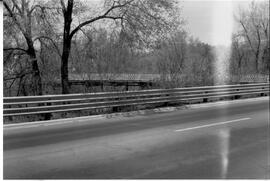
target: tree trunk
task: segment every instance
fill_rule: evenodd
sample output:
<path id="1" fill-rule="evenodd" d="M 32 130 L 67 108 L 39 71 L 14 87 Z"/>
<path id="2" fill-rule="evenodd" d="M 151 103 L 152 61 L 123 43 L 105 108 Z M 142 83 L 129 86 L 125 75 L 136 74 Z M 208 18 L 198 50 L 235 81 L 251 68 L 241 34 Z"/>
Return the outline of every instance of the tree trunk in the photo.
<path id="1" fill-rule="evenodd" d="M 64 19 L 64 27 L 63 44 L 63 48 L 61 66 L 61 78 L 62 90 L 62 94 L 67 94 L 70 92 L 69 89 L 68 70 L 68 60 L 70 52 L 71 45 L 71 41 L 72 37 L 71 38 L 70 32 L 72 20 L 73 2 L 73 0 L 69 0 L 67 6 L 67 8 L 63 7 Z"/>
<path id="2" fill-rule="evenodd" d="M 35 95 L 42 95 L 42 83 L 39 69 L 38 64 L 36 57 L 32 57 L 31 60 L 32 58 L 31 62 L 32 60 L 32 68 L 33 74 L 32 72 L 32 77 L 34 84 L 34 89 Z"/>
<path id="3" fill-rule="evenodd" d="M 255 54 L 255 66 L 256 72 L 258 75 L 259 71 L 259 53 L 260 53 L 258 49 Z"/>
<path id="4" fill-rule="evenodd" d="M 269 74 L 270 68 L 270 48 L 266 47 L 265 47 L 262 58 L 263 68 L 263 72 L 267 74 Z"/>
<path id="5" fill-rule="evenodd" d="M 38 63 L 36 56 L 36 53 L 34 48 L 32 39 L 30 38 L 26 38 L 28 46 L 28 50 L 27 51 L 30 58 L 32 67 L 31 82 L 32 91 L 34 92 L 34 95 L 42 95 L 42 82 L 39 68 Z M 49 113 L 45 113 L 40 115 L 43 117 L 43 120 L 50 120 L 52 115 Z M 42 104 L 41 102 L 40 106 L 44 106 L 43 102 Z"/>
<path id="6" fill-rule="evenodd" d="M 69 88 L 68 71 L 68 61 L 70 50 L 70 42 L 68 42 L 64 40 L 63 50 L 61 66 L 61 76 L 62 90 L 62 94 L 68 94 L 69 92 Z"/>
<path id="7" fill-rule="evenodd" d="M 32 40 L 29 38 L 27 38 L 28 51 L 27 49 L 27 51 L 30 58 L 32 71 L 31 78 L 32 90 L 34 95 L 42 95 L 42 84 L 40 72 L 37 60 L 35 51 Z"/>

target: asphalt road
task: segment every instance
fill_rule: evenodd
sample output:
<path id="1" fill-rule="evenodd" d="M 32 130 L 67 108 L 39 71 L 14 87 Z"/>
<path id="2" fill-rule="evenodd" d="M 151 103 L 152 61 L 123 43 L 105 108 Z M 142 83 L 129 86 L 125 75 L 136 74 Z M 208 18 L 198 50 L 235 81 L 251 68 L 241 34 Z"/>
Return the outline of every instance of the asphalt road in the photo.
<path id="1" fill-rule="evenodd" d="M 122 178 L 129 179 L 162 179 L 166 178 L 189 179 L 213 179 L 225 178 L 242 179 L 270 179 L 270 162 L 269 97 L 257 99 L 252 99 L 221 104 L 168 112 L 133 116 L 123 116 L 110 118 L 82 119 L 64 122 L 60 121 L 41 124 L 26 124 L 22 126 L 4 126 L 4 179 L 11 179 L 118 179 Z"/>

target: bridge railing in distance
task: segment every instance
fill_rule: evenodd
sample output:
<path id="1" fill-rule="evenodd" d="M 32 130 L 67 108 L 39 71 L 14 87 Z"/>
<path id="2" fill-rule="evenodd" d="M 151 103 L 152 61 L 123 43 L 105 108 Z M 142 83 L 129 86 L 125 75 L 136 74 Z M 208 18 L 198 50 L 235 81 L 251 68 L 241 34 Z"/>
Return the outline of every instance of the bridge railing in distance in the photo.
<path id="1" fill-rule="evenodd" d="M 181 88 L 165 89 L 142 90 L 138 91 L 110 92 L 79 94 L 53 95 L 36 96 L 14 97 L 4 97 L 3 101 L 4 105 L 3 116 L 10 116 L 35 115 L 47 113 L 55 113 L 75 111 L 86 110 L 90 110 L 102 108 L 112 108 L 124 106 L 148 105 L 164 103 L 189 103 L 196 100 L 206 102 L 210 99 L 231 98 L 238 98 L 242 96 L 258 95 L 259 96 L 269 96 L 269 83 L 258 83 L 260 84 L 227 85 Z"/>

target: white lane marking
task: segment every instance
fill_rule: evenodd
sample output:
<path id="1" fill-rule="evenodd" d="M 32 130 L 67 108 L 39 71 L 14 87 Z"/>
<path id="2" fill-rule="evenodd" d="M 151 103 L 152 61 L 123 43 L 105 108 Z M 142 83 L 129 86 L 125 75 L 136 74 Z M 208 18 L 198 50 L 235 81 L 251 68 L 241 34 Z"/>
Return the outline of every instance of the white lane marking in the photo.
<path id="1" fill-rule="evenodd" d="M 251 119 L 252 118 L 243 118 L 239 119 L 228 121 L 223 122 L 215 123 L 204 125 L 193 127 L 181 129 L 175 130 L 175 132 L 180 132 L 192 130 L 198 129 L 202 128 L 215 126 L 222 125 L 230 123 L 238 122 Z"/>

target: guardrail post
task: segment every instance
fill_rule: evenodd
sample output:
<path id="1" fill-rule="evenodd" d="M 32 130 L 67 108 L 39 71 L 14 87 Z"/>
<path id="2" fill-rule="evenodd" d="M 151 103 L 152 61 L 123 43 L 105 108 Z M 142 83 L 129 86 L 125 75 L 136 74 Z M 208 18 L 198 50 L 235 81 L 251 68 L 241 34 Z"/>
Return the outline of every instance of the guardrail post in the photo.
<path id="1" fill-rule="evenodd" d="M 208 102 L 208 98 L 203 98 L 203 103 L 204 103 Z M 207 94 L 207 91 L 204 93 Z"/>
<path id="2" fill-rule="evenodd" d="M 261 93 L 261 96 L 265 96 L 265 94 L 263 93 Z M 264 89 L 264 87 L 262 87 L 262 92 Z"/>
<path id="3" fill-rule="evenodd" d="M 42 114 L 42 115 L 45 120 L 50 120 L 52 116 L 52 114 L 50 113 L 46 113 Z M 47 103 L 47 106 L 51 106 L 52 104 L 51 103 Z"/>
<path id="4" fill-rule="evenodd" d="M 241 97 L 239 95 L 235 95 L 234 98 L 235 99 L 239 99 Z M 239 89 L 236 89 L 236 91 L 239 91 Z"/>
<path id="5" fill-rule="evenodd" d="M 13 120 L 13 116 L 8 116 L 6 119 L 10 122 L 14 121 Z M 5 119 L 4 118 L 4 120 L 5 120 Z"/>
<path id="6" fill-rule="evenodd" d="M 163 104 L 167 107 L 169 106 L 169 100 L 168 101 Z M 170 94 L 168 94 L 170 93 L 166 94 L 166 96 L 168 99 L 170 98 Z"/>
<path id="7" fill-rule="evenodd" d="M 13 116 L 8 116 L 6 119 L 10 122 L 14 121 L 13 120 Z M 8 106 L 8 108 L 11 108 L 11 106 Z"/>
<path id="8" fill-rule="evenodd" d="M 118 107 L 114 106 L 113 108 L 112 106 L 112 112 L 118 112 Z"/>

